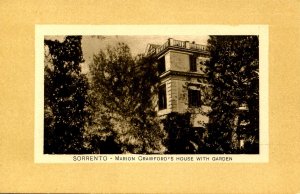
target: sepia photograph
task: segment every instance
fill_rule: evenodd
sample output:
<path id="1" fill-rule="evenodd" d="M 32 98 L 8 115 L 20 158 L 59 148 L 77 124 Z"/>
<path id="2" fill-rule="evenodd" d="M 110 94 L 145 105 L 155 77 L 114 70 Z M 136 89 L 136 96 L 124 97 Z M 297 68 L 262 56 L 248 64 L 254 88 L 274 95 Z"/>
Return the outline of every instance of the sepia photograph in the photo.
<path id="1" fill-rule="evenodd" d="M 260 34 L 234 34 L 230 35 L 196 34 L 128 35 L 104 34 L 94 35 L 43 35 L 43 114 L 42 149 L 43 155 L 118 155 L 118 157 L 108 157 L 115 160 L 135 160 L 135 157 L 125 158 L 119 155 L 130 156 L 141 155 L 169 156 L 178 155 L 198 156 L 211 155 L 260 155 L 260 135 Z M 92 160 L 94 158 L 77 156 L 72 160 Z M 215 160 L 232 160 L 232 158 L 223 157 Z M 189 161 L 193 159 L 186 157 L 177 160 Z M 160 159 L 174 161 L 173 157 Z"/>

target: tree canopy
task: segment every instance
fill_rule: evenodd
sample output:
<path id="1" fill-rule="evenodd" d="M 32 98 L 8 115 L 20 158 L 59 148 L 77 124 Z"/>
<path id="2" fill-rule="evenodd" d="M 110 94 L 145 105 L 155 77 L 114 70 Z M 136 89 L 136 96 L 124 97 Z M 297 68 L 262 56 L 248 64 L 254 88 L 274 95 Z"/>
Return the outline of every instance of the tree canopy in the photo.
<path id="1" fill-rule="evenodd" d="M 136 58 L 132 57 L 129 47 L 125 43 L 120 43 L 114 47 L 108 47 L 105 51 L 100 50 L 98 54 L 94 56 L 93 61 L 90 65 L 91 89 L 90 93 L 93 98 L 94 105 L 93 108 L 94 116 L 91 120 L 91 126 L 87 134 L 92 138 L 100 138 L 104 139 L 110 137 L 113 141 L 119 145 L 122 153 L 158 153 L 164 150 L 162 142 L 165 137 L 165 134 L 156 115 L 155 106 L 159 80 L 157 66 L 154 60 L 150 55 L 146 57 L 142 55 L 137 56 Z M 97 133 L 98 136 L 92 135 Z M 100 147 L 99 153 L 102 152 Z"/>
<path id="2" fill-rule="evenodd" d="M 48 40 L 44 40 L 45 48 L 48 52 L 45 51 L 45 67 L 44 71 L 45 75 L 44 90 L 44 108 L 45 114 L 44 121 L 45 125 L 44 142 L 44 153 L 66 154 L 67 153 L 75 154 L 81 152 L 83 148 L 83 133 L 86 114 L 85 108 L 86 102 L 88 85 L 86 77 L 81 72 L 80 63 L 84 62 L 81 47 L 81 36 L 67 36 L 63 42 Z"/>
<path id="3" fill-rule="evenodd" d="M 208 131 L 207 148 L 206 152 L 211 153 L 239 153 L 243 152 L 258 153 L 259 129 L 259 47 L 258 36 L 210 36 L 208 42 L 208 46 L 210 54 L 210 59 L 206 64 L 208 72 L 208 79 L 213 88 L 211 104 L 212 111 L 209 116 L 210 120 L 208 127 Z M 244 151 L 239 147 L 241 138 L 245 140 Z"/>

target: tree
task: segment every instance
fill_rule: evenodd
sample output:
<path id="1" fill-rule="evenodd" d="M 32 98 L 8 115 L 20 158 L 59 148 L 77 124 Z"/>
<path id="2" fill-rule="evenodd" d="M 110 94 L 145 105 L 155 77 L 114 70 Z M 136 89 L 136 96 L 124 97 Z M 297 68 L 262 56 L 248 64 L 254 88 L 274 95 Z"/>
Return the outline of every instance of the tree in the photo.
<path id="1" fill-rule="evenodd" d="M 173 112 L 169 114 L 168 114 L 165 119 L 162 120 L 162 122 L 166 131 L 168 135 L 167 140 L 166 138 L 165 144 L 168 150 L 167 153 L 170 154 L 197 154 L 202 152 L 203 146 L 203 135 L 204 131 L 203 128 L 198 127 L 198 128 L 193 127 L 191 123 L 191 113 L 188 112 L 184 113 L 179 113 Z"/>
<path id="2" fill-rule="evenodd" d="M 87 111 L 85 110 L 88 85 L 87 79 L 81 72 L 80 63 L 84 62 L 81 47 L 81 36 L 67 36 L 64 41 L 61 43 L 57 41 L 47 40 L 44 41 L 45 46 L 45 50 L 44 89 L 44 108 L 45 112 L 44 119 L 45 127 L 44 132 L 44 153 L 67 154 L 75 154 L 82 153 L 83 147 L 83 133 Z"/>
<path id="3" fill-rule="evenodd" d="M 258 153 L 259 129 L 259 77 L 258 73 L 259 63 L 259 47 L 258 36 L 210 36 L 208 43 L 208 47 L 210 54 L 210 59 L 206 64 L 208 72 L 208 79 L 213 88 L 211 103 L 212 112 L 210 114 L 210 122 L 208 126 L 208 134 L 206 153 Z M 245 140 L 245 150 L 242 151 L 239 146 L 241 137 Z M 244 109 L 246 111 L 240 111 Z"/>
<path id="4" fill-rule="evenodd" d="M 156 115 L 155 108 L 156 100 L 155 96 L 158 91 L 159 75 L 158 77 L 157 65 L 152 57 L 140 55 L 135 58 L 132 57 L 129 47 L 125 43 L 120 43 L 115 47 L 109 47 L 104 51 L 100 50 L 99 54 L 95 55 L 93 61 L 90 65 L 91 89 L 90 93 L 94 100 L 95 105 L 93 108 L 94 115 L 87 135 L 95 138 L 95 133 L 97 138 L 105 141 L 109 136 L 120 148 L 122 153 L 151 153 L 162 152 L 164 148 L 162 144 L 165 134 Z"/>

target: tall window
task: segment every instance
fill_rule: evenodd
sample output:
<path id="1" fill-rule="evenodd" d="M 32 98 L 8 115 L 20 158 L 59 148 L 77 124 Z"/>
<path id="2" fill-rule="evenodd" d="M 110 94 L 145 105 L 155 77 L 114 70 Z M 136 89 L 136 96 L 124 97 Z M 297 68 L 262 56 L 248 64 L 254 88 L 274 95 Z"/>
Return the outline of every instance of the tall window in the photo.
<path id="1" fill-rule="evenodd" d="M 193 72 L 197 71 L 196 58 L 196 56 L 192 55 L 190 55 L 190 71 L 194 71 Z"/>
<path id="2" fill-rule="evenodd" d="M 159 105 L 159 110 L 162 110 L 167 108 L 167 104 L 166 89 L 166 84 L 164 84 L 160 86 L 159 89 L 159 103 L 158 101 Z"/>
<path id="3" fill-rule="evenodd" d="M 159 59 L 158 64 L 158 70 L 160 74 L 161 74 L 166 71 L 165 62 L 165 57 L 163 57 Z"/>
<path id="4" fill-rule="evenodd" d="M 198 90 L 188 89 L 188 103 L 189 107 L 200 107 L 200 99 L 201 101 L 200 91 Z"/>

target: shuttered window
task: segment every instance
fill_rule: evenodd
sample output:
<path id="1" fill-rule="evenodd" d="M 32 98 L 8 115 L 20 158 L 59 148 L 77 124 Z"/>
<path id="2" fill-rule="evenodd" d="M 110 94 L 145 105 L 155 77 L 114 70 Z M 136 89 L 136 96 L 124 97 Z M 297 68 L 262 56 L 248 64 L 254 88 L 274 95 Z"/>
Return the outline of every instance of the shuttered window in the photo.
<path id="1" fill-rule="evenodd" d="M 159 59 L 158 62 L 158 68 L 159 74 L 161 74 L 166 71 L 165 62 L 165 57 L 163 57 Z"/>
<path id="2" fill-rule="evenodd" d="M 193 72 L 197 71 L 196 58 L 194 55 L 190 55 L 190 71 L 194 71 Z"/>
<path id="3" fill-rule="evenodd" d="M 167 103 L 166 88 L 166 84 L 164 84 L 160 86 L 159 89 L 159 102 L 158 100 L 159 106 L 159 110 L 162 110 L 167 108 Z"/>
<path id="4" fill-rule="evenodd" d="M 200 101 L 201 99 L 200 92 L 201 91 L 197 90 L 188 89 L 188 103 L 189 107 L 200 107 Z"/>

